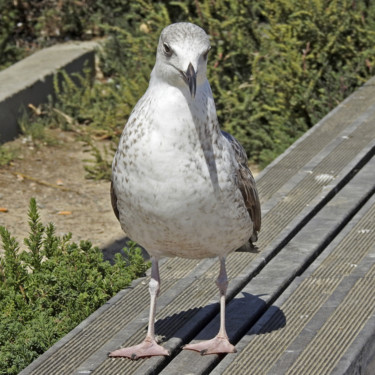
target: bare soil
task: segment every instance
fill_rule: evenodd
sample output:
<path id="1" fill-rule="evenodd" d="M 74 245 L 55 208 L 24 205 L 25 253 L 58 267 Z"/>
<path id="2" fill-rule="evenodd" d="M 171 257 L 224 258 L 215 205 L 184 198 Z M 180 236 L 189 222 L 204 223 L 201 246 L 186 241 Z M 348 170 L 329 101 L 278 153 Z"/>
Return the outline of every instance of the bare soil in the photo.
<path id="1" fill-rule="evenodd" d="M 54 135 L 59 145 L 50 146 L 42 145 L 37 146 L 23 137 L 7 144 L 17 151 L 17 157 L 10 165 L 0 167 L 0 211 L 6 211 L 0 213 L 0 225 L 6 227 L 23 247 L 23 240 L 28 234 L 28 219 L 27 215 L 30 198 L 35 197 L 43 224 L 51 222 L 55 223 L 57 235 L 62 235 L 71 232 L 74 241 L 89 240 L 95 245 L 106 249 L 108 245 L 125 236 L 112 210 L 110 198 L 108 181 L 96 181 L 85 178 L 84 161 L 92 158 L 90 154 L 85 153 L 82 142 L 77 141 L 72 134 L 56 130 Z M 111 254 L 105 254 L 105 258 L 111 258 Z M 121 245 L 117 245 L 117 250 L 121 249 Z M 113 253 L 113 245 L 110 249 Z"/>

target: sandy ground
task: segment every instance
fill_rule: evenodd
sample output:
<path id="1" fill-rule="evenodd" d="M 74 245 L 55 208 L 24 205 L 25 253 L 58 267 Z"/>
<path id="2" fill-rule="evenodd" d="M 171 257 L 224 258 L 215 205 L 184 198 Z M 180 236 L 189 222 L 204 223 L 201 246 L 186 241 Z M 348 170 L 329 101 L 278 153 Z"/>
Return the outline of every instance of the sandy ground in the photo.
<path id="1" fill-rule="evenodd" d="M 0 225 L 5 226 L 18 241 L 23 246 L 23 240 L 28 234 L 28 219 L 27 214 L 30 198 L 35 196 L 41 218 L 44 224 L 51 222 L 55 223 L 57 235 L 61 235 L 72 232 L 74 241 L 89 240 L 95 245 L 104 248 L 109 244 L 124 236 L 111 207 L 108 181 L 96 181 L 85 179 L 84 160 L 90 159 L 91 155 L 84 152 L 83 144 L 75 139 L 71 134 L 57 131 L 55 135 L 61 145 L 55 146 L 37 146 L 21 137 L 9 144 L 18 150 L 16 159 L 8 166 L 0 167 L 0 211 L 8 212 L 0 212 Z M 0 242 L 0 252 L 2 246 Z"/>

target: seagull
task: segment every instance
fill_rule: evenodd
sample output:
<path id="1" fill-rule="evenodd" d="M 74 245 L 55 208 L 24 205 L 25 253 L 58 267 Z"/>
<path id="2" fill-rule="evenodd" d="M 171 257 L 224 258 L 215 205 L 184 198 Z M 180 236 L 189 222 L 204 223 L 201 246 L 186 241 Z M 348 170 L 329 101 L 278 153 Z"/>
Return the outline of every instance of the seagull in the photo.
<path id="1" fill-rule="evenodd" d="M 225 301 L 228 282 L 225 264 L 226 256 L 250 241 L 255 242 L 261 226 L 260 204 L 254 178 L 249 168 L 246 153 L 238 141 L 219 127 L 213 96 L 206 75 L 208 54 L 211 47 L 208 35 L 201 27 L 190 23 L 182 22 L 168 25 L 161 33 L 157 49 L 156 62 L 151 74 L 148 89 L 135 106 L 124 128 L 112 165 L 111 198 L 114 211 L 124 231 L 131 239 L 144 247 L 150 255 L 152 264 L 149 291 L 151 296 L 148 330 L 143 342 L 135 346 L 118 349 L 108 355 L 112 357 L 126 357 L 133 359 L 145 357 L 170 355 L 168 351 L 156 341 L 154 329 L 156 302 L 160 289 L 159 260 L 163 257 L 178 257 L 199 259 L 218 256 L 220 263 L 220 272 L 216 281 L 220 294 L 220 328 L 216 338 L 186 345 L 182 349 L 193 350 L 203 354 L 232 353 L 237 350 L 229 341 L 225 326 Z"/>

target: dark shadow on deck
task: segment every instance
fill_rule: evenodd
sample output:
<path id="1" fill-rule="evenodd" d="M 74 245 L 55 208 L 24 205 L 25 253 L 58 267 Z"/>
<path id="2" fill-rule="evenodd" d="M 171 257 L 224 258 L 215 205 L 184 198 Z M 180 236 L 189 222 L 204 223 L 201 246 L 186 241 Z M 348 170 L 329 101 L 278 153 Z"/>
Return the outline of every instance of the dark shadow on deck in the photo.
<path id="1" fill-rule="evenodd" d="M 230 310 L 228 309 L 226 315 L 226 321 L 227 329 L 230 340 L 234 343 L 238 342 L 248 329 L 248 325 L 240 331 L 230 327 L 239 327 L 238 321 L 241 320 L 245 321 L 257 311 L 264 312 L 267 308 L 267 304 L 259 296 L 255 296 L 248 293 L 242 293 L 243 297 L 231 301 Z M 181 337 L 177 334 L 178 330 L 191 320 L 194 320 L 194 316 L 199 312 L 203 313 L 206 309 L 208 313 L 211 309 L 219 310 L 219 303 L 215 303 L 200 308 L 197 307 L 171 315 L 161 319 L 158 319 L 155 325 L 155 332 L 161 338 L 163 342 L 167 341 L 173 337 L 177 337 L 187 344 L 194 337 Z M 270 320 L 262 328 L 258 334 L 268 333 L 283 328 L 286 324 L 286 319 L 284 313 L 277 306 L 271 306 L 269 309 Z M 207 340 L 212 338 L 219 330 L 219 319 L 213 319 L 209 332 L 206 329 L 202 331 L 194 338 L 198 340 Z M 256 320 L 258 314 L 257 313 L 252 321 Z M 202 322 L 202 329 L 205 325 L 205 322 Z M 204 315 L 209 316 L 209 313 Z M 246 313 L 248 310 L 248 316 Z"/>

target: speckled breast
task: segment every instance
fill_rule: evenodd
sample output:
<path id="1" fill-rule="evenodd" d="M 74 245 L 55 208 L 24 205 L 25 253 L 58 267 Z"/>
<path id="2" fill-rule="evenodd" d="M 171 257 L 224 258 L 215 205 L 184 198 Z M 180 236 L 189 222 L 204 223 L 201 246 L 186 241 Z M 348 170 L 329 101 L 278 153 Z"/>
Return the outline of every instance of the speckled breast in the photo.
<path id="1" fill-rule="evenodd" d="M 236 184 L 236 177 L 233 158 L 226 145 L 226 140 L 211 133 L 208 137 L 201 137 L 191 118 L 179 116 L 179 122 L 158 124 L 152 116 L 148 117 L 148 125 L 146 129 L 138 117 L 132 116 L 125 128 L 113 164 L 113 180 L 122 227 L 128 236 L 146 248 L 149 253 L 155 256 L 177 256 L 191 258 L 200 258 L 224 255 L 243 245 L 252 234 L 252 224 L 241 194 Z"/>

